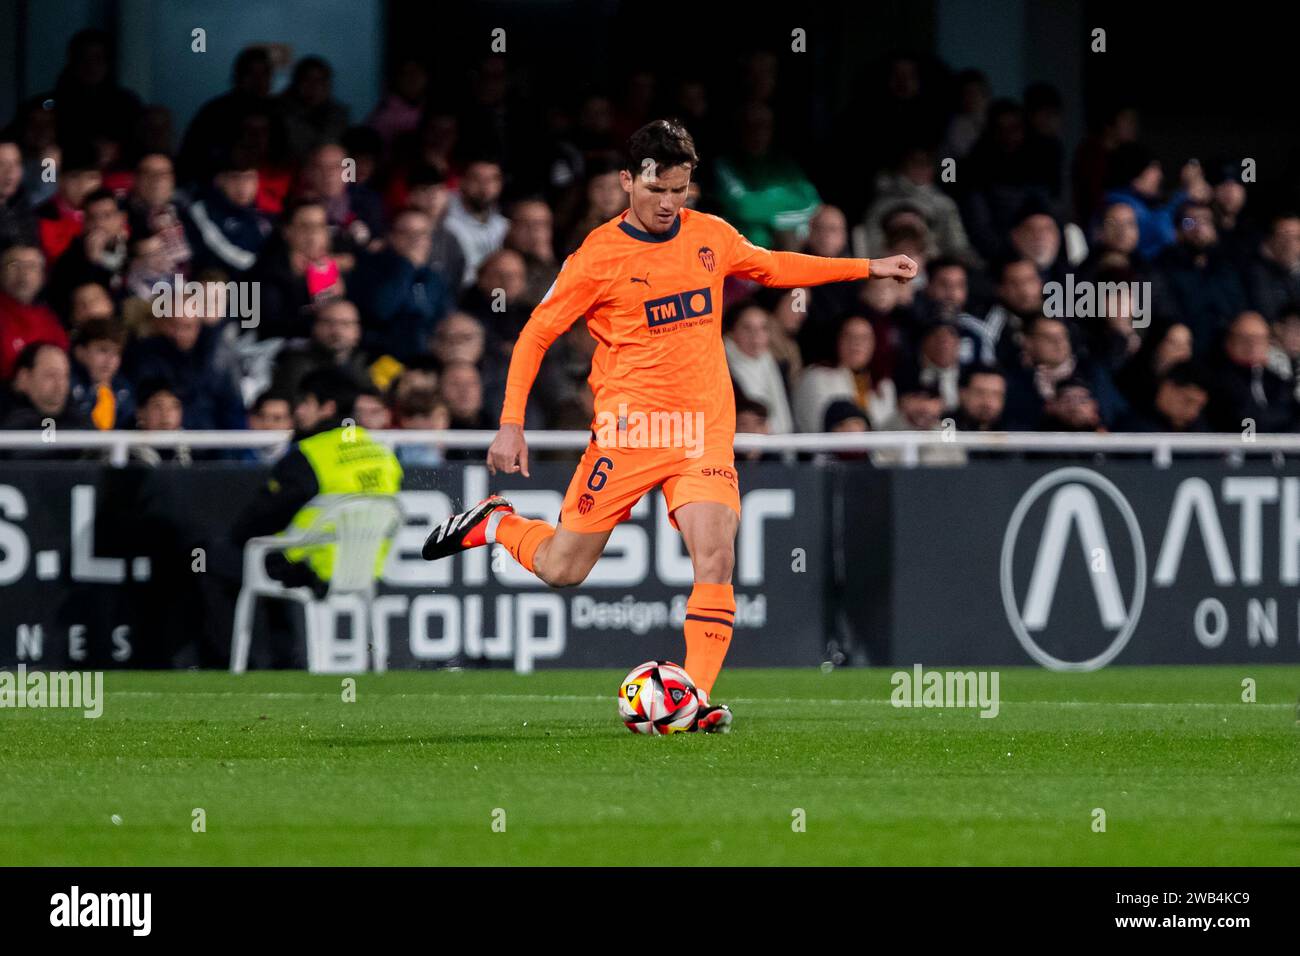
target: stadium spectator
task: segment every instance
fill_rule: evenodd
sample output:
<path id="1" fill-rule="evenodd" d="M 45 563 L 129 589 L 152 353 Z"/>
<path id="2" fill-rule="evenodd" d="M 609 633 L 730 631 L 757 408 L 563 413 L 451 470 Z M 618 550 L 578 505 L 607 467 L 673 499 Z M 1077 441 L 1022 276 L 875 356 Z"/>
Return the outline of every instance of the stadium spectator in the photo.
<path id="1" fill-rule="evenodd" d="M 421 210 L 429 216 L 433 225 L 428 265 L 442 280 L 447 289 L 453 294 L 460 294 L 467 273 L 465 254 L 458 239 L 446 226 L 445 221 L 450 199 L 443 174 L 434 166 L 424 166 L 411 171 L 407 181 L 406 203 L 408 207 Z"/>
<path id="2" fill-rule="evenodd" d="M 886 421 L 896 408 L 894 385 L 890 380 L 874 381 L 869 370 L 875 349 L 875 334 L 869 321 L 861 315 L 850 315 L 841 320 L 837 342 L 837 358 L 835 364 L 817 364 L 805 368 L 794 397 L 793 408 L 796 423 L 801 431 L 823 431 L 827 407 L 838 398 L 854 403 L 874 423 Z"/>
<path id="3" fill-rule="evenodd" d="M 98 430 L 127 429 L 134 420 L 135 402 L 131 382 L 120 372 L 126 336 L 124 329 L 111 319 L 93 319 L 77 327 L 73 334 L 71 377 L 71 401 L 80 415 L 89 421 Z"/>
<path id="4" fill-rule="evenodd" d="M 91 424 L 70 399 L 70 364 L 66 350 L 56 345 L 37 341 L 26 345 L 18 355 L 14 365 L 14 374 L 0 424 L 0 430 L 47 430 L 51 425 L 56 429 L 89 429 Z"/>
<path id="5" fill-rule="evenodd" d="M 331 232 L 332 252 L 343 255 L 354 255 L 370 246 L 374 240 L 383 235 L 385 229 L 381 199 L 370 187 L 354 180 L 354 174 L 344 168 L 348 158 L 342 146 L 334 141 L 315 148 L 307 156 L 302 166 L 296 199 L 318 202 L 324 207 Z"/>
<path id="6" fill-rule="evenodd" d="M 1247 192 L 1242 179 L 1243 167 L 1230 161 L 1211 166 L 1207 178 L 1213 189 L 1212 207 L 1214 211 L 1216 227 L 1220 243 L 1232 261 L 1241 264 L 1247 263 L 1255 251 L 1257 242 L 1256 229 L 1249 221 L 1245 209 L 1247 202 Z"/>
<path id="7" fill-rule="evenodd" d="M 162 234 L 134 234 L 127 240 L 128 258 L 124 276 L 121 281 L 121 289 L 126 296 L 152 302 L 154 290 L 161 284 L 173 289 L 178 274 L 184 282 L 184 274 L 175 272 L 176 264 L 169 257 L 166 243 Z M 67 255 L 61 262 L 68 260 Z"/>
<path id="8" fill-rule="evenodd" d="M 1041 313 L 1043 305 L 1043 283 L 1033 262 L 1018 256 L 1001 261 L 994 269 L 997 300 L 982 318 L 972 317 L 961 325 L 962 336 L 970 344 L 962 344 L 963 355 L 981 364 L 1000 365 L 1010 370 L 1020 364 L 1021 341 L 1027 324 Z"/>
<path id="9" fill-rule="evenodd" d="M 12 375 L 17 357 L 31 342 L 48 342 L 66 350 L 68 345 L 67 334 L 54 312 L 36 300 L 44 284 L 45 264 L 40 250 L 32 246 L 15 245 L 0 253 L 0 382 L 8 381 Z"/>
<path id="10" fill-rule="evenodd" d="M 1249 303 L 1245 284 L 1240 273 L 1218 247 L 1213 212 L 1207 203 L 1190 200 L 1179 205 L 1176 212 L 1177 221 L 1176 243 L 1162 252 L 1155 262 L 1156 274 L 1153 298 L 1191 329 L 1195 354 L 1199 356 L 1207 353 L 1228 320 L 1245 310 Z"/>
<path id="11" fill-rule="evenodd" d="M 736 404 L 736 434 L 769 434 L 767 408 L 760 402 L 738 394 Z M 736 462 L 751 462 L 769 460 L 776 456 L 757 449 L 743 451 L 736 451 Z"/>
<path id="12" fill-rule="evenodd" d="M 246 416 L 238 385 L 234 356 L 223 342 L 219 326 L 208 324 L 198 315 L 187 315 L 183 309 L 180 314 L 160 319 L 160 333 L 137 341 L 128 348 L 124 362 L 129 378 L 133 381 L 155 378 L 171 382 L 184 407 L 184 426 L 193 430 L 240 429 L 246 427 Z"/>
<path id="13" fill-rule="evenodd" d="M 58 313 L 67 315 L 69 309 L 71 292 L 76 287 L 89 282 L 100 283 L 112 292 L 122 290 L 129 261 L 129 252 L 127 219 L 116 197 L 105 188 L 87 195 L 84 202 L 83 232 L 69 243 L 68 247 L 51 269 L 46 296 Z"/>
<path id="14" fill-rule="evenodd" d="M 1273 344 L 1269 349 L 1268 367 L 1282 378 L 1292 383 L 1297 400 L 1300 401 L 1300 301 L 1289 304 L 1281 310 L 1280 318 L 1272 324 Z"/>
<path id="15" fill-rule="evenodd" d="M 585 186 L 585 204 L 575 224 L 568 230 L 563 252 L 565 256 L 573 252 L 593 229 L 620 214 L 627 206 L 627 195 L 621 186 L 617 161 L 604 159 L 587 165 L 587 178 Z"/>
<path id="16" fill-rule="evenodd" d="M 941 432 L 946 427 L 942 417 L 947 406 L 939 388 L 933 384 L 926 384 L 915 378 L 902 380 L 898 387 L 898 400 L 896 413 L 880 424 L 881 431 Z M 963 451 L 957 447 L 945 444 L 923 446 L 918 451 L 917 460 L 927 466 L 963 464 L 966 459 Z M 905 459 L 903 449 L 883 449 L 871 454 L 871 461 L 878 466 L 897 465 Z"/>
<path id="17" fill-rule="evenodd" d="M 87 145 L 76 143 L 63 148 L 54 194 L 35 208 L 40 247 L 48 263 L 54 263 L 82 232 L 84 215 L 83 209 L 86 198 L 101 188 L 102 176 L 96 165 L 94 149 Z"/>
<path id="18" fill-rule="evenodd" d="M 959 404 L 954 416 L 955 428 L 964 431 L 998 431 L 1003 429 L 1002 420 L 1006 398 L 1006 381 L 1004 373 L 994 366 L 982 365 L 971 365 L 962 370 L 959 392 Z"/>
<path id="19" fill-rule="evenodd" d="M 1117 385 L 1135 408 L 1146 408 L 1153 399 L 1158 381 L 1173 367 L 1192 358 L 1193 344 L 1190 329 L 1182 323 L 1170 323 L 1157 326 L 1146 335 L 1139 350 L 1121 367 L 1116 376 Z"/>
<path id="20" fill-rule="evenodd" d="M 369 382 L 369 359 L 360 346 L 362 337 L 361 318 L 356 305 L 346 299 L 339 298 L 323 302 L 316 310 L 310 340 L 288 342 L 276 358 L 271 388 L 274 393 L 291 396 L 296 394 L 301 380 L 310 372 L 323 367 L 338 367 L 348 373 L 360 387 Z"/>
<path id="21" fill-rule="evenodd" d="M 476 277 L 483 262 L 502 245 L 509 228 L 509 221 L 496 209 L 503 185 L 501 165 L 493 159 L 478 157 L 468 163 L 459 184 L 459 190 L 451 196 L 444 224 L 458 241 L 465 256 L 465 275 L 461 285 L 468 285 Z"/>
<path id="22" fill-rule="evenodd" d="M 1011 249 L 1014 255 L 1033 262 L 1044 282 L 1053 281 L 1064 282 L 1068 266 L 1064 251 L 1060 226 L 1053 216 L 1047 203 L 1037 198 L 1032 198 L 1014 215 L 1009 236 Z"/>
<path id="23" fill-rule="evenodd" d="M 1081 279 L 1094 281 L 1098 272 L 1105 270 L 1124 269 L 1143 274 L 1147 271 L 1148 265 L 1137 252 L 1139 233 L 1137 216 L 1132 205 L 1124 202 L 1114 202 L 1104 207 L 1101 215 L 1094 227 L 1092 235 L 1093 242 L 1087 257 L 1078 270 Z"/>
<path id="24" fill-rule="evenodd" d="M 391 428 L 391 413 L 378 388 L 373 385 L 368 385 L 359 392 L 354 408 L 356 421 L 363 428 L 369 431 L 377 431 Z"/>
<path id="25" fill-rule="evenodd" d="M 810 219 L 822 204 L 816 189 L 793 160 L 773 148 L 774 116 L 771 108 L 762 103 L 751 103 L 742 110 L 738 119 L 737 152 L 717 158 L 714 169 L 722 215 L 753 243 L 766 248 L 794 248 L 806 238 Z"/>
<path id="26" fill-rule="evenodd" d="M 259 179 L 257 168 L 229 155 L 226 159 L 216 164 L 218 168 L 210 183 L 188 209 L 185 222 L 195 270 L 219 268 L 234 277 L 240 277 L 254 267 L 258 256 L 272 231 L 271 222 L 256 207 Z"/>
<path id="27" fill-rule="evenodd" d="M 278 98 L 278 105 L 284 126 L 289 160 L 300 163 L 319 147 L 339 140 L 348 126 L 349 109 L 334 99 L 332 93 L 333 71 L 328 62 L 318 56 L 305 56 L 296 63 L 288 88 Z"/>
<path id="28" fill-rule="evenodd" d="M 1286 305 L 1300 301 L 1300 212 L 1288 211 L 1275 215 L 1271 220 L 1269 232 L 1249 268 L 1250 299 L 1254 307 L 1270 322 L 1277 321 Z"/>
<path id="29" fill-rule="evenodd" d="M 1154 261 L 1160 253 L 1175 242 L 1180 218 L 1179 207 L 1189 201 L 1208 204 L 1212 191 L 1196 163 L 1185 164 L 1181 175 L 1184 186 L 1163 203 L 1159 197 L 1164 176 L 1162 165 L 1149 150 L 1135 142 L 1127 142 L 1116 147 L 1109 159 L 1107 168 L 1112 187 L 1105 197 L 1106 204 L 1125 203 L 1132 208 L 1137 218 L 1139 230 L 1138 252 L 1148 261 Z"/>
<path id="30" fill-rule="evenodd" d="M 414 208 L 405 210 L 396 216 L 384 248 L 375 252 L 362 254 L 350 280 L 351 291 L 364 319 L 363 343 L 373 354 L 390 354 L 400 361 L 406 361 L 425 352 L 429 335 L 451 305 L 452 292 L 428 265 L 433 232 L 432 219 L 426 214 Z"/>
<path id="31" fill-rule="evenodd" d="M 409 430 L 446 430 L 450 424 L 449 410 L 440 400 L 436 389 L 421 387 L 407 390 L 398 401 L 394 412 L 395 428 Z M 425 442 L 412 443 L 397 443 L 393 450 L 404 467 L 416 466 L 434 468 L 443 464 L 445 457 L 442 445 Z"/>
<path id="32" fill-rule="evenodd" d="M 1061 137 L 1064 116 L 1062 99 L 1058 90 L 1047 83 L 1033 83 L 1025 90 L 1024 101 L 1026 126 L 1025 159 L 1030 180 L 1042 187 L 1044 195 L 1051 200 L 1053 208 L 1058 205 L 1063 193 L 1064 147 Z"/>
<path id="33" fill-rule="evenodd" d="M 880 431 L 933 431 L 941 428 L 941 420 L 947 405 L 938 385 L 922 383 L 918 378 L 907 378 L 898 385 L 898 400 L 894 414 L 881 423 Z"/>
<path id="34" fill-rule="evenodd" d="M 824 414 L 822 432 L 833 433 L 866 432 L 872 429 L 866 415 L 859 406 L 849 400 L 837 399 L 829 404 Z"/>
<path id="35" fill-rule="evenodd" d="M 248 422 L 251 430 L 289 431 L 293 428 L 292 401 L 293 393 L 280 391 L 270 388 L 260 393 L 249 408 Z M 283 455 L 288 446 L 288 441 L 248 450 L 246 457 L 250 461 L 262 464 L 272 464 Z"/>
<path id="36" fill-rule="evenodd" d="M 787 394 L 793 394 L 805 364 L 798 343 L 800 331 L 807 317 L 806 307 L 809 289 L 789 289 L 766 293 L 769 299 L 776 295 L 771 307 L 769 330 L 769 349 L 776 361 L 786 385 Z"/>
<path id="37" fill-rule="evenodd" d="M 1204 413 L 1209 399 L 1211 380 L 1207 372 L 1198 364 L 1188 361 L 1173 365 L 1159 378 L 1151 408 L 1135 410 L 1124 418 L 1121 430 L 1133 432 L 1209 432 L 1209 426 Z"/>
<path id="38" fill-rule="evenodd" d="M 1214 388 L 1207 413 L 1216 431 L 1241 432 L 1248 429 L 1261 433 L 1295 431 L 1297 424 L 1297 404 L 1291 384 L 1267 367 L 1271 334 L 1268 324 L 1258 312 L 1245 311 L 1235 317 L 1226 330 L 1221 350 L 1214 360 Z"/>
<path id="39" fill-rule="evenodd" d="M 267 123 L 262 137 L 268 140 L 276 139 L 281 145 L 284 139 L 283 124 L 279 121 L 277 108 L 270 97 L 273 68 L 270 54 L 264 46 L 249 46 L 239 53 L 233 66 L 232 90 L 205 103 L 192 120 L 182 141 L 177 162 L 178 174 L 183 182 L 201 183 L 210 181 L 222 154 L 231 148 L 231 132 L 236 129 L 242 134 L 246 132 L 245 120 L 254 114 Z"/>
<path id="40" fill-rule="evenodd" d="M 1006 427 L 1011 430 L 1039 430 L 1045 416 L 1051 417 L 1060 412 L 1078 425 L 1087 419 L 1074 404 L 1059 408 L 1059 383 L 1075 380 L 1083 383 L 1089 399 L 1097 404 L 1101 423 L 1108 425 L 1127 411 L 1127 405 L 1104 368 L 1075 355 L 1069 327 L 1064 321 L 1039 315 L 1031 321 L 1024 337 L 1024 363 L 1008 373 L 1005 418 Z M 1078 396 L 1071 392 L 1067 397 L 1072 404 Z"/>
<path id="41" fill-rule="evenodd" d="M 1089 122 L 1090 130 L 1075 152 L 1071 176 L 1074 198 L 1074 213 L 1078 222 L 1089 223 L 1101 207 L 1108 187 L 1107 177 L 1112 153 L 1123 144 L 1135 142 L 1138 135 L 1139 121 L 1137 111 L 1127 104 L 1110 102 L 1094 112 Z"/>
<path id="42" fill-rule="evenodd" d="M 559 270 L 554 250 L 553 217 L 549 206 L 543 200 L 534 198 L 517 201 L 512 208 L 509 230 L 504 241 L 504 247 L 518 252 L 524 259 L 527 279 L 521 302 L 523 306 L 531 311 L 540 301 L 554 282 Z"/>
<path id="43" fill-rule="evenodd" d="M 961 339 L 959 327 L 956 322 L 941 320 L 928 325 L 922 330 L 918 349 L 907 370 L 907 377 L 914 379 L 921 385 L 937 389 L 943 401 L 943 409 L 951 409 L 957 407 L 959 400 L 959 382 L 961 373 L 960 356 Z"/>
<path id="44" fill-rule="evenodd" d="M 489 255 L 482 263 L 475 285 L 461 297 L 461 309 L 483 322 L 488 334 L 488 349 L 508 358 L 514 343 L 532 311 L 524 303 L 527 286 L 527 268 L 523 257 L 512 249 L 502 249 Z"/>
<path id="45" fill-rule="evenodd" d="M 173 383 L 164 378 L 147 378 L 140 381 L 137 395 L 139 402 L 136 414 L 136 430 L 143 432 L 172 431 L 184 430 L 184 415 L 182 402 Z M 185 466 L 192 464 L 195 455 L 190 447 L 184 444 L 171 447 L 157 447 L 136 444 L 132 446 L 129 453 L 133 461 L 150 466 L 169 463 Z"/>
<path id="46" fill-rule="evenodd" d="M 309 336 L 313 305 L 343 294 L 343 285 L 338 264 L 330 254 L 329 224 L 324 206 L 317 201 L 305 200 L 287 207 L 281 221 L 280 234 L 263 248 L 249 278 L 260 283 L 262 318 L 257 330 L 259 338 L 304 338 Z"/>
<path id="47" fill-rule="evenodd" d="M 396 139 L 417 130 L 426 104 L 428 84 L 428 73 L 421 61 L 414 57 L 406 57 L 399 61 L 389 80 L 389 90 L 367 118 L 364 124 L 378 133 L 386 151 L 391 149 Z"/>
<path id="48" fill-rule="evenodd" d="M 439 397 L 446 407 L 449 415 L 447 427 L 451 429 L 491 429 L 495 427 L 494 415 L 486 409 L 483 400 L 483 389 L 480 375 L 476 367 L 466 362 L 451 364 L 443 369 L 439 383 Z"/>
<path id="49" fill-rule="evenodd" d="M 107 288 L 100 283 L 91 281 L 75 286 L 71 293 L 67 316 L 69 328 L 74 331 L 87 322 L 97 319 L 113 319 L 116 315 L 116 306 Z"/>
<path id="50" fill-rule="evenodd" d="M 947 128 L 939 155 L 960 159 L 967 155 L 983 133 L 991 96 L 988 79 L 981 71 L 968 69 L 960 72 L 956 78 L 956 110 L 948 122 Z"/>
<path id="51" fill-rule="evenodd" d="M 185 207 L 177 193 L 174 169 L 170 156 L 155 153 L 143 156 L 137 164 L 134 183 L 126 205 L 129 232 L 132 237 L 157 236 L 161 240 L 163 262 L 171 273 L 188 274 L 188 268 L 193 255 L 186 235 L 184 217 Z"/>
<path id="52" fill-rule="evenodd" d="M 876 198 L 867 213 L 865 223 L 868 255 L 882 255 L 886 248 L 884 222 L 890 213 L 901 207 L 914 210 L 922 217 L 939 255 L 970 261 L 978 260 L 963 226 L 957 203 L 936 185 L 936 159 L 926 148 L 914 147 L 903 151 L 893 169 L 878 176 L 876 182 Z"/>
<path id="53" fill-rule="evenodd" d="M 58 105 L 58 125 L 60 140 L 65 142 L 73 138 L 82 138 L 86 141 L 116 140 L 134 129 L 140 109 L 140 99 L 132 92 L 119 86 L 113 74 L 114 52 L 109 34 L 99 29 L 83 29 L 74 34 L 68 42 L 66 63 L 58 78 L 52 97 Z"/>
<path id="54" fill-rule="evenodd" d="M 18 143 L 0 133 L 0 252 L 12 245 L 35 245 L 37 241 L 36 221 L 31 208 L 31 199 L 24 178 L 23 156 Z"/>
<path id="55" fill-rule="evenodd" d="M 1108 430 L 1103 423 L 1099 406 L 1088 381 L 1078 377 L 1071 377 L 1058 382 L 1051 393 L 1044 401 L 1042 419 L 1038 426 L 1041 431 L 1066 432 L 1104 433 Z"/>
<path id="56" fill-rule="evenodd" d="M 1012 99 L 998 99 L 990 105 L 984 132 L 963 164 L 958 185 L 963 194 L 960 206 L 964 226 L 972 244 L 984 260 L 991 261 L 1009 255 L 1008 235 L 1015 215 L 1033 197 L 1043 195 L 1043 188 L 1033 182 L 1034 169 L 1026 149 L 1025 119 L 1022 107 Z"/>
<path id="57" fill-rule="evenodd" d="M 956 259 L 941 257 L 928 263 L 926 284 L 917 302 L 918 319 L 933 321 L 959 321 L 965 313 L 970 292 L 968 271 L 965 265 Z"/>
<path id="58" fill-rule="evenodd" d="M 729 370 L 735 385 L 745 398 L 761 402 L 767 411 L 766 419 L 769 434 L 785 434 L 794 431 L 794 423 L 783 377 L 769 346 L 770 316 L 762 307 L 752 304 L 741 304 L 724 319 L 724 344 Z"/>

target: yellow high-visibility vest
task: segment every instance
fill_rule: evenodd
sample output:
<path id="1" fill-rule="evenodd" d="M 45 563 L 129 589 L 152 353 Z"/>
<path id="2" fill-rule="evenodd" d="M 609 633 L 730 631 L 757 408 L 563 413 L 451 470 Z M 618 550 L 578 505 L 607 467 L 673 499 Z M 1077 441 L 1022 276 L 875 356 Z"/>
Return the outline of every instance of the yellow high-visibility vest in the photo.
<path id="1" fill-rule="evenodd" d="M 325 431 L 302 440 L 297 444 L 315 474 L 321 495 L 363 494 L 395 495 L 400 491 L 403 475 L 399 461 L 389 448 L 372 440 L 363 428 L 350 425 Z M 329 581 L 332 576 L 336 548 L 333 543 L 286 549 L 285 556 L 291 561 L 306 561 L 322 580 Z M 321 509 L 310 505 L 299 510 L 291 520 L 289 530 L 304 530 L 312 525 Z M 389 549 L 386 541 L 378 556 L 374 576 L 380 575 Z"/>

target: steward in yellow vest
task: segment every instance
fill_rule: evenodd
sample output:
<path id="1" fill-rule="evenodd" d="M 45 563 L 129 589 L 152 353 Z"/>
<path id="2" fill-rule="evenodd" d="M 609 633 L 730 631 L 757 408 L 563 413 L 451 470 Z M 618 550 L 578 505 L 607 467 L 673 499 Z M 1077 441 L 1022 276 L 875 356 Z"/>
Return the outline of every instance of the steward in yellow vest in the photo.
<path id="1" fill-rule="evenodd" d="M 301 381 L 294 410 L 295 432 L 293 443 L 274 467 L 266 485 L 232 527 L 232 538 L 241 547 L 250 538 L 310 528 L 319 510 L 307 505 L 315 496 L 345 494 L 395 495 L 400 491 L 403 471 L 393 451 L 371 439 L 351 418 L 359 386 L 341 369 L 328 368 L 311 371 Z M 334 569 L 335 545 L 324 544 L 269 553 L 266 562 L 268 575 L 290 587 L 312 587 L 323 598 Z M 380 554 L 375 573 L 378 577 L 387 551 L 386 547 Z"/>

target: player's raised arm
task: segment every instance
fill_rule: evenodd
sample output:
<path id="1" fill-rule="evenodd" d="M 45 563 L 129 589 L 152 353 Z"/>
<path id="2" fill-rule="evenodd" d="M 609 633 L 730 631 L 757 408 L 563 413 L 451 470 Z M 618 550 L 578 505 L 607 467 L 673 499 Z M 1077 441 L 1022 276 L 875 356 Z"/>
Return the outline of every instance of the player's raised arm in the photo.
<path id="1" fill-rule="evenodd" d="M 771 251 L 754 245 L 737 233 L 729 273 L 751 279 L 765 286 L 784 288 L 815 285 L 868 278 L 893 278 L 901 282 L 911 281 L 917 274 L 917 264 L 904 254 L 878 259 L 820 257 L 791 252 Z"/>
<path id="2" fill-rule="evenodd" d="M 596 303 L 604 281 L 589 273 L 580 248 L 565 261 L 558 276 L 523 328 L 512 351 L 498 433 L 488 450 L 487 463 L 490 474 L 522 472 L 525 477 L 529 476 L 526 443 L 522 435 L 527 399 L 545 353 L 549 346 Z"/>

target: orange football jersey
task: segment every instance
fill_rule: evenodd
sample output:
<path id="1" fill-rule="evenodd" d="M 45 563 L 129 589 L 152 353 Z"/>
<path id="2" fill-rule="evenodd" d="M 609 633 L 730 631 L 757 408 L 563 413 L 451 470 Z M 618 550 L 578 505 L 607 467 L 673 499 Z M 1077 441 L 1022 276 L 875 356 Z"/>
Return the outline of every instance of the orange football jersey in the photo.
<path id="1" fill-rule="evenodd" d="M 763 249 L 750 244 L 736 229 L 718 217 L 683 208 L 673 227 L 663 234 L 651 234 L 626 223 L 626 212 L 593 230 L 564 264 L 552 288 L 533 312 L 514 346 L 500 423 L 523 424 L 526 400 L 546 348 L 583 315 L 597 344 L 588 381 L 593 391 L 595 416 L 663 412 L 702 413 L 707 435 L 735 436 L 735 401 L 721 333 L 723 280 L 737 274 L 765 285 L 784 288 L 866 278 L 870 260 L 825 258 Z"/>

